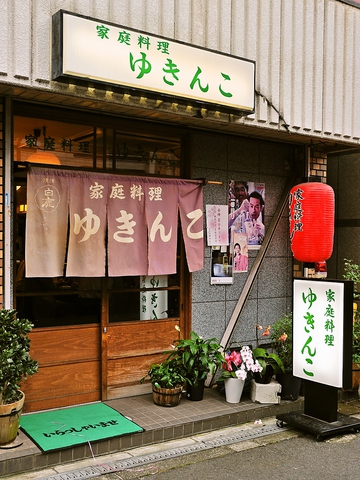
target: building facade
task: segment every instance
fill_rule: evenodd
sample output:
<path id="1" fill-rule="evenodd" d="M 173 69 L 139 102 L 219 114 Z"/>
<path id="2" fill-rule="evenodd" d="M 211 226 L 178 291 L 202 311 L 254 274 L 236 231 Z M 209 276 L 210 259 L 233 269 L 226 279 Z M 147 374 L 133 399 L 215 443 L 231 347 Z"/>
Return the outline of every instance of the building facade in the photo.
<path id="1" fill-rule="evenodd" d="M 26 382 L 27 411 L 133 395 L 147 391 L 149 387 L 138 383 L 150 364 L 160 359 L 178 334 L 175 325 L 186 336 L 191 329 L 203 336 L 216 337 L 223 342 L 255 343 L 255 324 L 267 325 L 292 308 L 292 276 L 302 274 L 302 266 L 294 263 L 289 244 L 287 199 L 290 188 L 310 175 L 325 183 L 329 173 L 334 190 L 341 192 L 345 184 L 350 185 L 353 210 L 349 217 L 342 206 L 340 228 L 350 228 L 354 239 L 359 238 L 358 193 L 348 180 L 358 172 L 360 137 L 360 93 L 356 83 L 360 73 L 360 10 L 355 4 L 334 0 L 261 0 L 177 0 L 71 1 L 1 0 L 0 41 L 1 222 L 1 306 L 14 309 L 33 321 L 32 354 L 40 363 L 40 372 Z M 216 264 L 226 269 L 235 252 L 228 246 L 210 246 L 206 240 L 208 226 L 204 215 L 203 267 L 190 272 L 186 242 L 179 233 L 176 254 L 176 272 L 159 277 L 136 272 L 129 275 L 109 274 L 118 259 L 105 251 L 105 266 L 103 274 L 84 274 L 74 270 L 66 276 L 70 261 L 68 256 L 61 274 L 38 276 L 28 270 L 36 271 L 38 261 L 29 255 L 29 242 L 41 258 L 44 248 L 43 230 L 28 227 L 28 192 L 31 172 L 79 177 L 96 174 L 114 176 L 114 181 L 130 178 L 134 183 L 159 178 L 166 183 L 198 180 L 202 190 L 204 213 L 209 205 L 236 209 L 229 191 L 238 182 L 261 191 L 266 202 L 260 218 L 266 233 L 257 247 L 248 249 L 248 266 L 227 281 L 214 281 Z M 80 37 L 74 41 L 60 14 L 87 25 L 94 22 L 105 41 L 106 29 L 119 31 L 134 35 L 146 49 L 146 39 L 158 37 L 163 45 L 174 41 L 179 48 L 193 48 L 187 58 L 189 64 L 194 60 L 198 70 L 190 86 L 205 89 L 196 55 L 209 54 L 213 72 L 223 59 L 249 62 L 255 66 L 252 89 L 253 109 L 179 93 L 175 84 L 181 74 L 165 54 L 169 74 L 171 68 L 174 94 L 135 84 L 118 84 L 108 80 L 113 65 L 103 65 L 96 79 L 74 72 L 59 74 L 59 38 L 66 39 L 70 57 L 83 45 Z M 341 276 L 342 244 L 349 235 L 341 229 L 329 264 L 332 275 Z M 71 247 L 72 215 L 61 223 L 63 230 L 51 242 L 58 243 L 64 234 L 64 250 Z M 94 68 L 102 63 L 101 52 L 90 47 L 76 62 L 76 70 L 84 59 Z M 103 244 L 91 248 L 91 265 L 98 261 Z M 78 200 L 84 193 L 76 185 L 67 196 Z M 136 266 L 149 256 L 146 251 L 131 263 Z M 139 50 L 144 66 L 147 52 Z M 78 230 L 85 230 L 84 221 L 79 221 Z M 348 257 L 354 247 L 348 245 L 345 250 Z M 129 63 L 136 71 L 136 59 Z M 229 91 L 222 89 L 224 101 Z M 165 249 L 158 258 L 168 256 Z"/>

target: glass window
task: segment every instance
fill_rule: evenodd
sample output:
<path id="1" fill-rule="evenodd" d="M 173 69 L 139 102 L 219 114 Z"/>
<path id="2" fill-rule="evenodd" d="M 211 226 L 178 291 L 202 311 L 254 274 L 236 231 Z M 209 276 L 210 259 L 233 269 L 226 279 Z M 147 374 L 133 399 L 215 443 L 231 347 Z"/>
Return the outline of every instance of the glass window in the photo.
<path id="1" fill-rule="evenodd" d="M 15 179 L 16 247 L 15 264 L 16 285 L 15 294 L 15 306 L 20 316 L 29 318 L 36 327 L 43 327 L 101 322 L 102 307 L 106 301 L 110 322 L 153 320 L 161 318 L 178 318 L 180 314 L 180 253 L 178 253 L 178 274 L 160 277 L 76 278 L 25 278 L 25 249 L 26 219 L 26 172 L 28 163 L 37 163 L 51 166 L 55 168 L 68 168 L 82 170 L 100 170 L 132 175 L 163 176 L 180 177 L 180 140 L 171 136 L 148 134 L 124 128 L 109 128 L 108 124 L 90 125 L 83 122 L 75 123 L 78 117 L 75 113 L 70 122 L 53 119 L 55 115 L 53 109 L 51 115 L 35 117 L 14 115 L 14 133 L 13 152 Z M 18 104 L 15 110 L 18 114 L 22 110 Z M 103 292 L 108 292 L 103 299 Z"/>

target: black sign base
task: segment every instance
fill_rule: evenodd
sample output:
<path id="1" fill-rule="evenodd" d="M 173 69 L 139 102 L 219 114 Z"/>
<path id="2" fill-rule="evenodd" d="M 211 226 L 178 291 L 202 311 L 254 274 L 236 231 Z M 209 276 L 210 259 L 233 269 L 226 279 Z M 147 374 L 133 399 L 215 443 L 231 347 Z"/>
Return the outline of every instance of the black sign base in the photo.
<path id="1" fill-rule="evenodd" d="M 285 424 L 305 430 L 317 436 L 317 441 L 327 436 L 346 433 L 350 431 L 354 431 L 356 432 L 360 431 L 360 419 L 338 413 L 337 416 L 337 420 L 332 422 L 327 422 L 305 414 L 301 411 L 295 411 L 287 413 L 281 414 L 276 416 L 278 426 L 282 428 Z"/>

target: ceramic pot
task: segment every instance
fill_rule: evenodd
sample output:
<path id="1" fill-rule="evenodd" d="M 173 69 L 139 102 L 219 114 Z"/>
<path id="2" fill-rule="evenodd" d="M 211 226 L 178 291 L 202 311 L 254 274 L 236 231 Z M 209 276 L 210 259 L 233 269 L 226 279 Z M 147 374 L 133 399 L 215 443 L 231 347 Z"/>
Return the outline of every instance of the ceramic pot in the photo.
<path id="1" fill-rule="evenodd" d="M 237 378 L 225 378 L 224 380 L 225 392 L 226 401 L 229 403 L 239 403 L 240 401 L 244 386 L 246 380 L 242 380 Z"/>

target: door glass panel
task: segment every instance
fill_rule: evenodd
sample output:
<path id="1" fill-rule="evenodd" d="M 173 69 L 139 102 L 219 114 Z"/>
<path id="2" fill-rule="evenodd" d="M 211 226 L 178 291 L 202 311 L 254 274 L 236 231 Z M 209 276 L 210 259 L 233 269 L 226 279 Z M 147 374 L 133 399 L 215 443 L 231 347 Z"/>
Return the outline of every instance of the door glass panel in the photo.
<path id="1" fill-rule="evenodd" d="M 173 318 L 178 318 L 180 315 L 179 303 L 180 305 L 180 297 L 179 274 L 165 276 L 152 276 L 130 277 L 119 278 L 115 279 L 109 294 L 109 323 L 117 322 L 145 320 L 153 320 Z"/>

